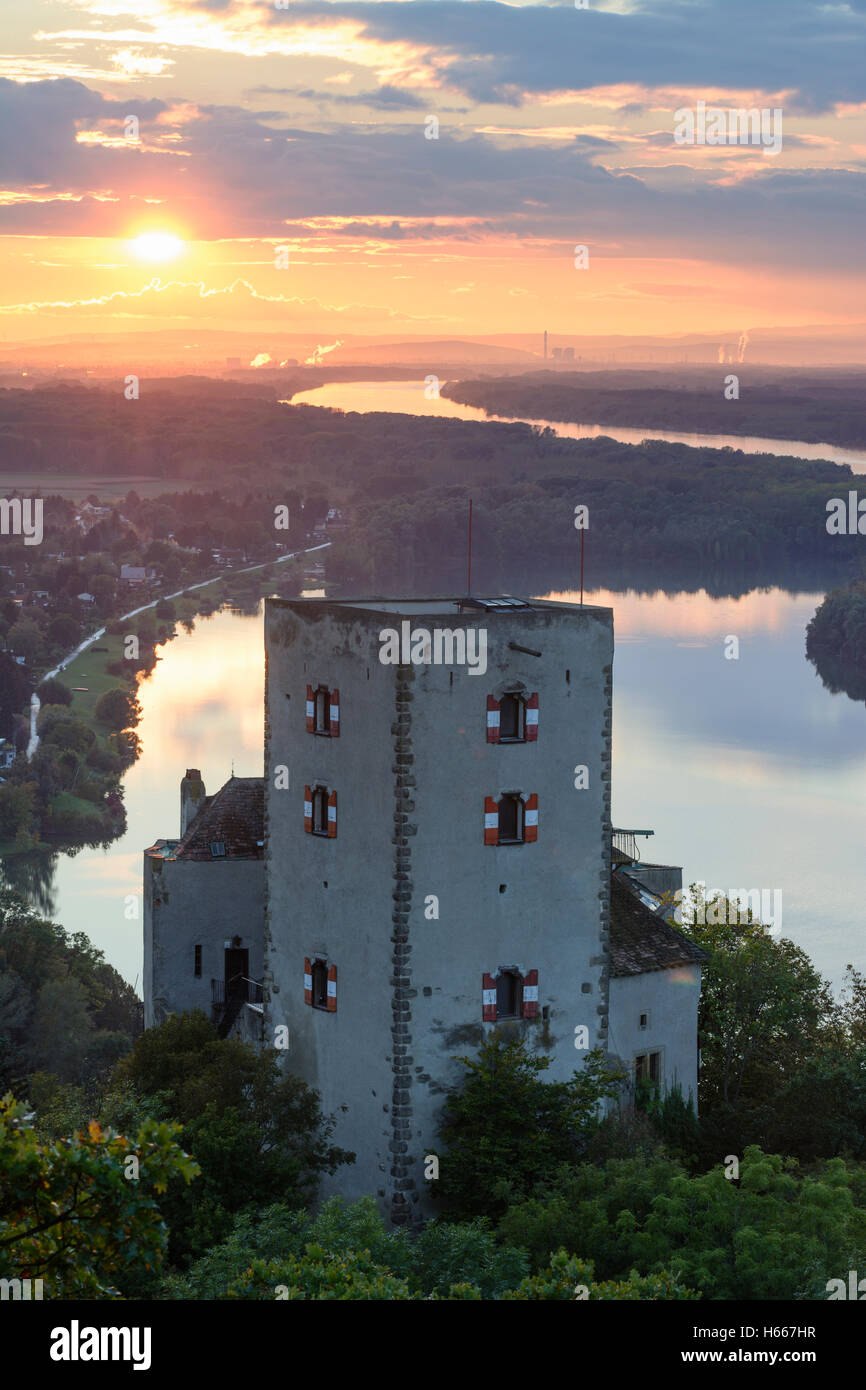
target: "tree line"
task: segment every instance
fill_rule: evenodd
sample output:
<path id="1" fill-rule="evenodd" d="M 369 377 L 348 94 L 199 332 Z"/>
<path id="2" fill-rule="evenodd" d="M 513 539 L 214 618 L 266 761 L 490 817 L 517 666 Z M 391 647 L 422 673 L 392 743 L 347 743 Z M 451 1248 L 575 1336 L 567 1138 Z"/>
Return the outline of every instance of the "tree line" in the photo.
<path id="1" fill-rule="evenodd" d="M 463 1065 L 463 1079 L 446 1095 L 430 1186 L 438 1214 L 415 1231 L 388 1229 L 373 1196 L 315 1206 L 317 1183 L 355 1159 L 333 1142 L 333 1119 L 322 1114 L 317 1093 L 277 1062 L 277 1054 L 219 1034 L 202 1012 L 172 1017 L 159 1028 L 140 1033 L 140 1004 L 84 939 L 42 920 L 9 893 L 0 896 L 0 1028 L 5 1096 L 0 1105 L 0 1277 L 44 1277 L 52 1298 L 322 1300 L 822 1299 L 866 1259 L 866 980 L 852 969 L 838 1001 L 800 948 L 714 902 L 688 932 L 708 951 L 700 1011 L 702 1057 L 700 1112 L 676 1088 L 664 1093 L 648 1082 L 631 1087 L 617 1058 L 593 1051 L 566 1081 L 547 1081 L 548 1060 L 519 1029 L 502 1024 Z"/>

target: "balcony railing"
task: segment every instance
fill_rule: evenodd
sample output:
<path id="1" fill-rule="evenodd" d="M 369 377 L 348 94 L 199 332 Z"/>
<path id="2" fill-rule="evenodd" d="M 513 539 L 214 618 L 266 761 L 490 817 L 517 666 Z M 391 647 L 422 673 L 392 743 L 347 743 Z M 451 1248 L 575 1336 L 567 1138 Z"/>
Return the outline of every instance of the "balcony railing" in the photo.
<path id="1" fill-rule="evenodd" d="M 650 830 L 614 829 L 612 831 L 612 840 L 613 848 L 623 854 L 634 863 L 639 862 L 640 856 L 636 840 L 636 836 L 647 837 L 653 836 L 654 832 Z"/>
<path id="2" fill-rule="evenodd" d="M 263 1000 L 263 989 L 262 982 L 249 979 L 248 977 L 237 976 L 228 981 L 212 978 L 211 982 L 212 992 L 212 1004 L 218 1008 L 223 1008 L 232 1002 L 262 1004 Z"/>

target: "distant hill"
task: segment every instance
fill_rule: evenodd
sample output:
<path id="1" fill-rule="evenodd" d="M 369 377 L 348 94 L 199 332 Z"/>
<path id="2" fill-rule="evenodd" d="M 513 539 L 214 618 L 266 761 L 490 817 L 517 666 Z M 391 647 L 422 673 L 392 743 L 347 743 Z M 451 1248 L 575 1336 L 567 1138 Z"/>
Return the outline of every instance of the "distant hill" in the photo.
<path id="1" fill-rule="evenodd" d="M 432 364 L 500 364 L 537 362 L 538 354 L 514 347 L 498 346 L 461 340 L 421 340 L 394 343 L 355 344 L 346 343 L 328 353 L 328 364 L 343 363 L 402 363 L 423 365 Z"/>

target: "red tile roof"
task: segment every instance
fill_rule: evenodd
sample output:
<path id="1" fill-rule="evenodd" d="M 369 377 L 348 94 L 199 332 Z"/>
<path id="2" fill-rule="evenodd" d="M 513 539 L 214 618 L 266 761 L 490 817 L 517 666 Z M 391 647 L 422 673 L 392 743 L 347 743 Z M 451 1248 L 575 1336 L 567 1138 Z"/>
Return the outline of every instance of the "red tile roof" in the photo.
<path id="1" fill-rule="evenodd" d="M 672 969 L 678 966 L 702 964 L 709 958 L 706 952 L 650 910 L 615 872 L 611 877 L 610 973 L 612 977 L 630 976 L 654 971 Z"/>
<path id="2" fill-rule="evenodd" d="M 208 798 L 177 845 L 173 855 L 175 859 L 219 862 L 223 858 L 264 858 L 264 782 L 262 778 L 232 778 L 212 797 Z M 214 855 L 211 850 L 211 844 L 224 845 L 224 854 Z"/>

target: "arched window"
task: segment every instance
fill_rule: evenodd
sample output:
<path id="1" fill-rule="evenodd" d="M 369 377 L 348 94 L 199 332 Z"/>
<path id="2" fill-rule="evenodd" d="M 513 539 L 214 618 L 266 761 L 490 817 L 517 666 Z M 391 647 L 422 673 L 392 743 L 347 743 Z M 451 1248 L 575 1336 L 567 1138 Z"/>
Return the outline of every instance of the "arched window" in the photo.
<path id="1" fill-rule="evenodd" d="M 520 795 L 516 793 L 506 793 L 498 803 L 498 841 L 500 845 L 510 843 L 524 843 L 524 803 Z"/>
<path id="2" fill-rule="evenodd" d="M 526 707 L 525 700 L 521 695 L 514 693 L 507 693 L 499 700 L 499 743 L 507 742 L 526 741 Z"/>
<path id="3" fill-rule="evenodd" d="M 321 960 L 315 960 L 312 964 L 311 976 L 312 980 L 312 1003 L 313 1007 L 327 1010 L 328 1006 L 327 989 L 327 967 L 325 962 Z"/>
<path id="4" fill-rule="evenodd" d="M 500 973 L 496 981 L 497 992 L 496 1003 L 497 1019 L 519 1018 L 522 1013 L 523 978 L 517 971 L 507 970 Z"/>
<path id="5" fill-rule="evenodd" d="M 312 834 L 328 835 L 327 808 L 327 790 L 323 787 L 316 787 L 312 794 Z"/>

